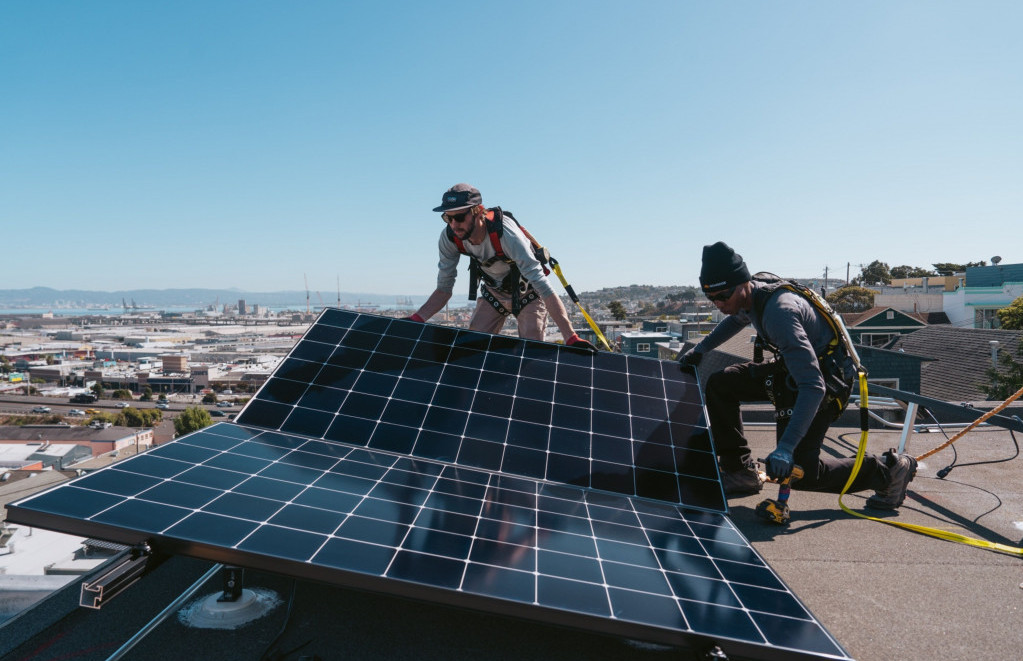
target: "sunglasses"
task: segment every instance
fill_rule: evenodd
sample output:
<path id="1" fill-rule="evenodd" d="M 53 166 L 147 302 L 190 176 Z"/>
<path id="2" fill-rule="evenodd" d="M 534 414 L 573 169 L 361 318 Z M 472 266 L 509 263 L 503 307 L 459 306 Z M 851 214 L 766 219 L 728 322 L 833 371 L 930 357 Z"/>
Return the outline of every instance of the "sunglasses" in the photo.
<path id="1" fill-rule="evenodd" d="M 709 301 L 714 302 L 724 302 L 731 298 L 737 287 L 732 287 L 732 288 L 711 294 L 710 293 L 706 294 Z"/>
<path id="2" fill-rule="evenodd" d="M 461 223 L 465 221 L 466 217 L 472 213 L 473 209 L 471 208 L 460 214 L 454 215 L 455 214 L 446 213 L 442 214 L 442 220 L 446 223 L 450 224 L 455 223 Z"/>

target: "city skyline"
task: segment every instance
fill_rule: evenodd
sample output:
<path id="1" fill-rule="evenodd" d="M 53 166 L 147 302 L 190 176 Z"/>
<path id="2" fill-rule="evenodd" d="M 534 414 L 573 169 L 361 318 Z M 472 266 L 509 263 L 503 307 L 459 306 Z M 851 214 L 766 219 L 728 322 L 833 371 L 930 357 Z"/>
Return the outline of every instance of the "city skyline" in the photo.
<path id="1" fill-rule="evenodd" d="M 5 143 L 0 165 L 0 212 L 7 251 L 1 287 L 112 290 L 223 287 L 256 291 L 312 291 L 363 290 L 389 295 L 429 294 L 435 282 L 440 221 L 431 210 L 447 187 L 464 180 L 480 188 L 485 204 L 506 207 L 551 251 L 578 292 L 629 284 L 696 285 L 702 246 L 723 239 L 741 253 L 751 268 L 804 278 L 843 275 L 873 261 L 927 268 L 934 262 L 1023 261 L 1023 246 L 1011 231 L 1023 217 L 1023 137 L 1016 128 L 1023 111 L 1023 55 L 1016 33 L 1023 6 L 1007 0 L 978 2 L 740 3 L 652 2 L 635 7 L 613 2 L 528 2 L 499 7 L 457 2 L 357 5 L 314 1 L 286 7 L 272 2 L 186 2 L 154 6 L 108 0 L 95 3 L 9 4 L 0 9 L 0 80 L 5 86 Z M 456 296 L 468 286 L 461 268 Z"/>

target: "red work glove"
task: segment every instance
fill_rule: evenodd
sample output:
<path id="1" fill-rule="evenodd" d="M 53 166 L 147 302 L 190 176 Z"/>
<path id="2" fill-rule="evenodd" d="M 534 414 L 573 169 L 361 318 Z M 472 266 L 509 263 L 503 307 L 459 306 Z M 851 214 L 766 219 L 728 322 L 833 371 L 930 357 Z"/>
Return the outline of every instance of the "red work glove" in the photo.
<path id="1" fill-rule="evenodd" d="M 590 351 L 596 353 L 597 349 L 593 344 L 588 341 L 581 339 L 578 334 L 574 334 L 566 340 L 566 344 L 572 347 Z"/>

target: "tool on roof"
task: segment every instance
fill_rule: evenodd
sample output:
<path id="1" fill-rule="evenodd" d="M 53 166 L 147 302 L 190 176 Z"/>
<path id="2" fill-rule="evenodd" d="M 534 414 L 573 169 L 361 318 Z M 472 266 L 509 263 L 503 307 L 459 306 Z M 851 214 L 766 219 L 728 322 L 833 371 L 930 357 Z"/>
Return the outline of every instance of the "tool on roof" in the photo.
<path id="1" fill-rule="evenodd" d="M 790 520 L 790 509 L 787 503 L 791 492 L 792 483 L 804 476 L 804 471 L 800 466 L 794 465 L 791 474 L 787 477 L 778 481 L 779 491 L 777 499 L 766 499 L 757 505 L 755 512 L 759 517 L 780 525 L 787 525 Z"/>

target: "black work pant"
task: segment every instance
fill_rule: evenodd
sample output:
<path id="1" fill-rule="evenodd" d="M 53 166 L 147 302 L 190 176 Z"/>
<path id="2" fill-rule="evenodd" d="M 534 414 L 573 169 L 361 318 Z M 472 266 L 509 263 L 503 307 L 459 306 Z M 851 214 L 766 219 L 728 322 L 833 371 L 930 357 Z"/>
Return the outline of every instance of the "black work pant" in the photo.
<path id="1" fill-rule="evenodd" d="M 780 367 L 770 363 L 745 363 L 730 366 L 709 377 L 705 394 L 711 432 L 722 472 L 733 472 L 751 464 L 751 453 L 741 420 L 740 403 L 769 400 L 765 380 L 766 376 L 779 373 Z M 855 457 L 841 459 L 821 455 L 821 445 L 833 418 L 832 405 L 823 402 L 807 431 L 794 450 L 794 462 L 805 470 L 805 476 L 793 484 L 793 489 L 840 493 L 848 480 L 855 462 Z M 882 488 L 888 482 L 888 470 L 882 457 L 866 454 L 856 478 L 848 492 Z M 780 438 L 788 422 L 787 417 L 778 421 L 775 438 Z"/>

